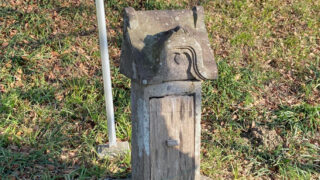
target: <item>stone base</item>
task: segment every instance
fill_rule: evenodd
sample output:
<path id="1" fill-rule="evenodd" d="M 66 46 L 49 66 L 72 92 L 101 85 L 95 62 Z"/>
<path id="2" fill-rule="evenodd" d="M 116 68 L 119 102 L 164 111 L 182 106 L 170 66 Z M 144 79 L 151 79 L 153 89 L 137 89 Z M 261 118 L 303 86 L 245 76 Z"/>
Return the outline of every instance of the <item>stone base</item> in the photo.
<path id="1" fill-rule="evenodd" d="M 101 158 L 113 158 L 127 153 L 131 151 L 130 150 L 129 144 L 126 140 L 126 142 L 117 142 L 116 146 L 109 147 L 109 144 L 106 144 L 98 145 L 97 149 L 98 157 Z"/>

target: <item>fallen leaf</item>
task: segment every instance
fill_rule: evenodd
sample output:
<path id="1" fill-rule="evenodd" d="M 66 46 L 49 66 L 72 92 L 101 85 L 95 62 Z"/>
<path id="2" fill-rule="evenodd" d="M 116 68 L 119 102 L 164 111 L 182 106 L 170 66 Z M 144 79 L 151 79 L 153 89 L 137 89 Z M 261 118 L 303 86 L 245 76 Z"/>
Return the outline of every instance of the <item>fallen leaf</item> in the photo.
<path id="1" fill-rule="evenodd" d="M 0 92 L 6 92 L 4 85 L 0 84 Z M 1 179 L 0 178 L 0 180 L 1 180 Z"/>
<path id="2" fill-rule="evenodd" d="M 53 72 L 50 71 L 48 78 L 51 80 L 55 79 L 56 77 Z"/>
<path id="3" fill-rule="evenodd" d="M 79 68 L 83 73 L 87 75 L 88 73 L 87 67 L 82 64 L 84 63 L 80 63 Z"/>
<path id="4" fill-rule="evenodd" d="M 76 154 L 75 153 L 75 152 L 72 151 L 68 153 L 70 155 L 68 156 L 72 158 L 73 156 L 74 158 Z"/>
<path id="5" fill-rule="evenodd" d="M 64 154 L 63 154 L 61 155 L 60 156 L 61 160 L 66 160 L 67 158 L 68 157 Z"/>
<path id="6" fill-rule="evenodd" d="M 47 165 L 48 170 L 52 171 L 56 168 L 55 167 L 54 165 Z"/>
<path id="7" fill-rule="evenodd" d="M 15 135 L 20 136 L 24 133 L 20 131 Z"/>
<path id="8" fill-rule="evenodd" d="M 22 59 L 27 61 L 28 60 L 29 60 L 28 56 L 24 55 L 20 57 L 22 58 Z"/>
<path id="9" fill-rule="evenodd" d="M 18 31 L 14 29 L 9 32 L 9 36 L 12 37 L 17 34 Z"/>
<path id="10" fill-rule="evenodd" d="M 8 42 L 4 42 L 3 44 L 2 42 L 2 47 L 4 48 L 8 46 L 10 44 Z"/>
<path id="11" fill-rule="evenodd" d="M 254 128 L 256 126 L 255 121 L 252 121 L 251 128 Z"/>
<path id="12" fill-rule="evenodd" d="M 59 56 L 59 53 L 55 51 L 52 51 L 51 54 L 54 58 L 55 57 Z"/>

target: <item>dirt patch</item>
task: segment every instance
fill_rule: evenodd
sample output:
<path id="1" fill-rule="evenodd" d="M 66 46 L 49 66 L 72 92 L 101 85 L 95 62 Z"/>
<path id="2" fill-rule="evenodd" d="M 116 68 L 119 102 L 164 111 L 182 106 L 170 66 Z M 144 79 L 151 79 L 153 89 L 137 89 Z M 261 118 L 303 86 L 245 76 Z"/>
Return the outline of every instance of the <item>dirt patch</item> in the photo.
<path id="1" fill-rule="evenodd" d="M 254 127 L 250 128 L 247 132 L 242 133 L 242 137 L 247 138 L 253 145 L 258 146 L 262 145 L 264 149 L 271 151 L 275 149 L 283 143 L 283 139 L 279 136 L 275 130 L 271 130 L 267 127 L 263 126 L 258 126 L 260 127 Z"/>

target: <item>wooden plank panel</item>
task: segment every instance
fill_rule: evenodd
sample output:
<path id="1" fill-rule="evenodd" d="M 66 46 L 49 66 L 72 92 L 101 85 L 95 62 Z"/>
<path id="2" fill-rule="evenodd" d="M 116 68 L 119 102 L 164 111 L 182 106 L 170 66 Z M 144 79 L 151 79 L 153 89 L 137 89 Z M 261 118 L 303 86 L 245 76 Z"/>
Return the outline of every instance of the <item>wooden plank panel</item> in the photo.
<path id="1" fill-rule="evenodd" d="M 194 179 L 195 162 L 194 158 L 195 144 L 195 128 L 194 101 L 194 96 L 167 96 L 162 98 L 154 98 L 150 99 L 150 137 L 151 179 L 154 180 L 170 180 L 168 179 L 177 180 L 190 180 Z M 176 140 L 179 144 L 171 147 L 167 145 L 166 140 Z"/>

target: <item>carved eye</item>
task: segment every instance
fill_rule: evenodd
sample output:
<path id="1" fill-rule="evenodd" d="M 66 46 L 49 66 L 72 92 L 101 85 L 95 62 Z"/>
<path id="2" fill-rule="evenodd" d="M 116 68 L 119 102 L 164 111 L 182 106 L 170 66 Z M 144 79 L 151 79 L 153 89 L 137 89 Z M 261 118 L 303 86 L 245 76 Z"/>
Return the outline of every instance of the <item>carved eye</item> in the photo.
<path id="1" fill-rule="evenodd" d="M 175 53 L 174 59 L 175 63 L 179 65 L 182 58 L 180 54 L 181 53 Z"/>

